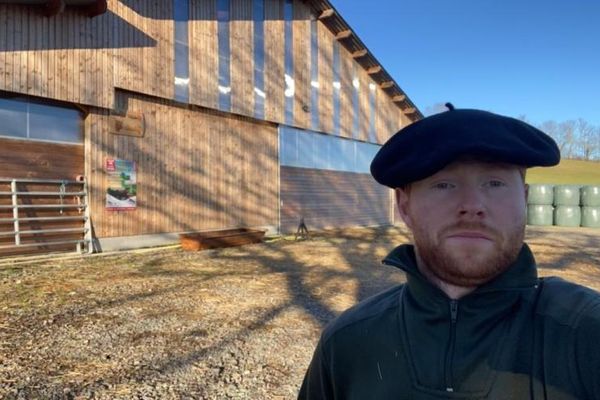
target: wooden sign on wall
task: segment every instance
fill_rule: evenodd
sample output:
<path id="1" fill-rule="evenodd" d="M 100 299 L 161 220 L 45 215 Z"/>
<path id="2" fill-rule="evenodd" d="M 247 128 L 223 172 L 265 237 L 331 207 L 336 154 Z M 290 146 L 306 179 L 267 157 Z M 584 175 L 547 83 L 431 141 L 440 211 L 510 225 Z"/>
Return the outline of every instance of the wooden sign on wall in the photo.
<path id="1" fill-rule="evenodd" d="M 113 134 L 140 137 L 144 137 L 144 121 L 142 112 L 130 111 L 125 116 L 115 115 L 111 115 L 109 119 L 109 132 Z"/>

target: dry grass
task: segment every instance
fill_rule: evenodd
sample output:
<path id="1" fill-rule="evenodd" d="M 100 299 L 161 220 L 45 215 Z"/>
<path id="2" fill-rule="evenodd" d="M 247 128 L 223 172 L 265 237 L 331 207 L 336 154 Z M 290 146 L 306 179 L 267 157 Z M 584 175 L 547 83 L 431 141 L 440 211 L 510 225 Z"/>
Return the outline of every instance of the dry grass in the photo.
<path id="1" fill-rule="evenodd" d="M 586 185 L 600 185 L 600 161 L 595 161 L 562 159 L 559 165 L 552 167 L 540 167 L 532 168 L 527 171 L 527 182 L 538 184 L 563 184 Z"/>
<path id="2" fill-rule="evenodd" d="M 0 268 L 0 398 L 89 398 L 104 399 L 157 398 L 166 399 L 268 398 L 279 399 L 294 397 L 323 324 L 359 300 L 405 280 L 402 273 L 379 262 L 393 246 L 408 241 L 407 231 L 397 228 L 359 229 L 325 233 L 303 243 L 281 240 L 238 248 L 189 253 L 176 248 L 24 263 Z M 528 239 L 540 262 L 540 275 L 558 275 L 600 290 L 600 230 L 550 228 L 529 228 Z"/>

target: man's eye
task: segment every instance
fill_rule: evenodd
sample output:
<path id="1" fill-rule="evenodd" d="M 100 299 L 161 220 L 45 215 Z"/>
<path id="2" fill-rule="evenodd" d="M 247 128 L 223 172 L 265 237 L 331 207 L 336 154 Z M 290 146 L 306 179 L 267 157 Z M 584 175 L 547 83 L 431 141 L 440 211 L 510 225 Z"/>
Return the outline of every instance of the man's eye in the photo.
<path id="1" fill-rule="evenodd" d="M 450 189 L 454 186 L 450 183 L 446 182 L 439 182 L 433 185 L 434 190 L 435 189 L 439 189 L 442 190 L 446 189 Z"/>
<path id="2" fill-rule="evenodd" d="M 499 180 L 491 180 L 488 182 L 488 186 L 493 187 L 502 187 L 507 185 L 503 182 Z"/>

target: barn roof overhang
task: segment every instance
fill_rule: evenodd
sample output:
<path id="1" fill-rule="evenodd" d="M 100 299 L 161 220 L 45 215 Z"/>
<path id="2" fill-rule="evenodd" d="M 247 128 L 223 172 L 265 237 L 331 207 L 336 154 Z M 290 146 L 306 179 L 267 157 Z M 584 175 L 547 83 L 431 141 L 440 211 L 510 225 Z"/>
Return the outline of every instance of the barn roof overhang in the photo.
<path id="1" fill-rule="evenodd" d="M 423 118 L 423 115 L 415 105 L 356 34 L 328 0 L 303 0 L 311 9 L 316 18 L 324 24 L 335 36 L 336 40 L 347 49 L 358 64 L 367 71 L 369 75 L 403 112 L 408 117 L 413 121 Z"/>
<path id="2" fill-rule="evenodd" d="M 103 14 L 107 11 L 107 0 L 0 0 L 0 3 L 26 5 L 35 6 L 39 9 L 41 13 L 48 17 L 56 15 L 63 12 L 66 7 L 75 7 L 80 11 L 90 17 L 94 17 Z"/>

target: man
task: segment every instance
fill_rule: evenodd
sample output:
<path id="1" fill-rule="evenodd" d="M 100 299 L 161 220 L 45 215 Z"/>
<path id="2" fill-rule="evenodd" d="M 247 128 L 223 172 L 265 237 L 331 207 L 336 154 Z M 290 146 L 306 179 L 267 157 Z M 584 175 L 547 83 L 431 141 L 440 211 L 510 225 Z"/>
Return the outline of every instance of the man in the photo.
<path id="1" fill-rule="evenodd" d="M 414 245 L 400 245 L 383 262 L 406 271 L 408 282 L 366 300 L 347 311 L 327 326 L 322 335 L 300 391 L 299 399 L 600 399 L 600 295 L 592 290 L 556 278 L 538 279 L 534 257 L 524 242 L 527 187 L 524 181 L 526 167 L 556 165 L 561 157 L 554 141 L 542 132 L 518 120 L 478 110 L 456 110 L 448 104 L 449 111 L 423 119 L 401 130 L 382 147 L 371 164 L 372 175 L 380 183 L 395 189 L 400 215 L 412 232 Z"/>

